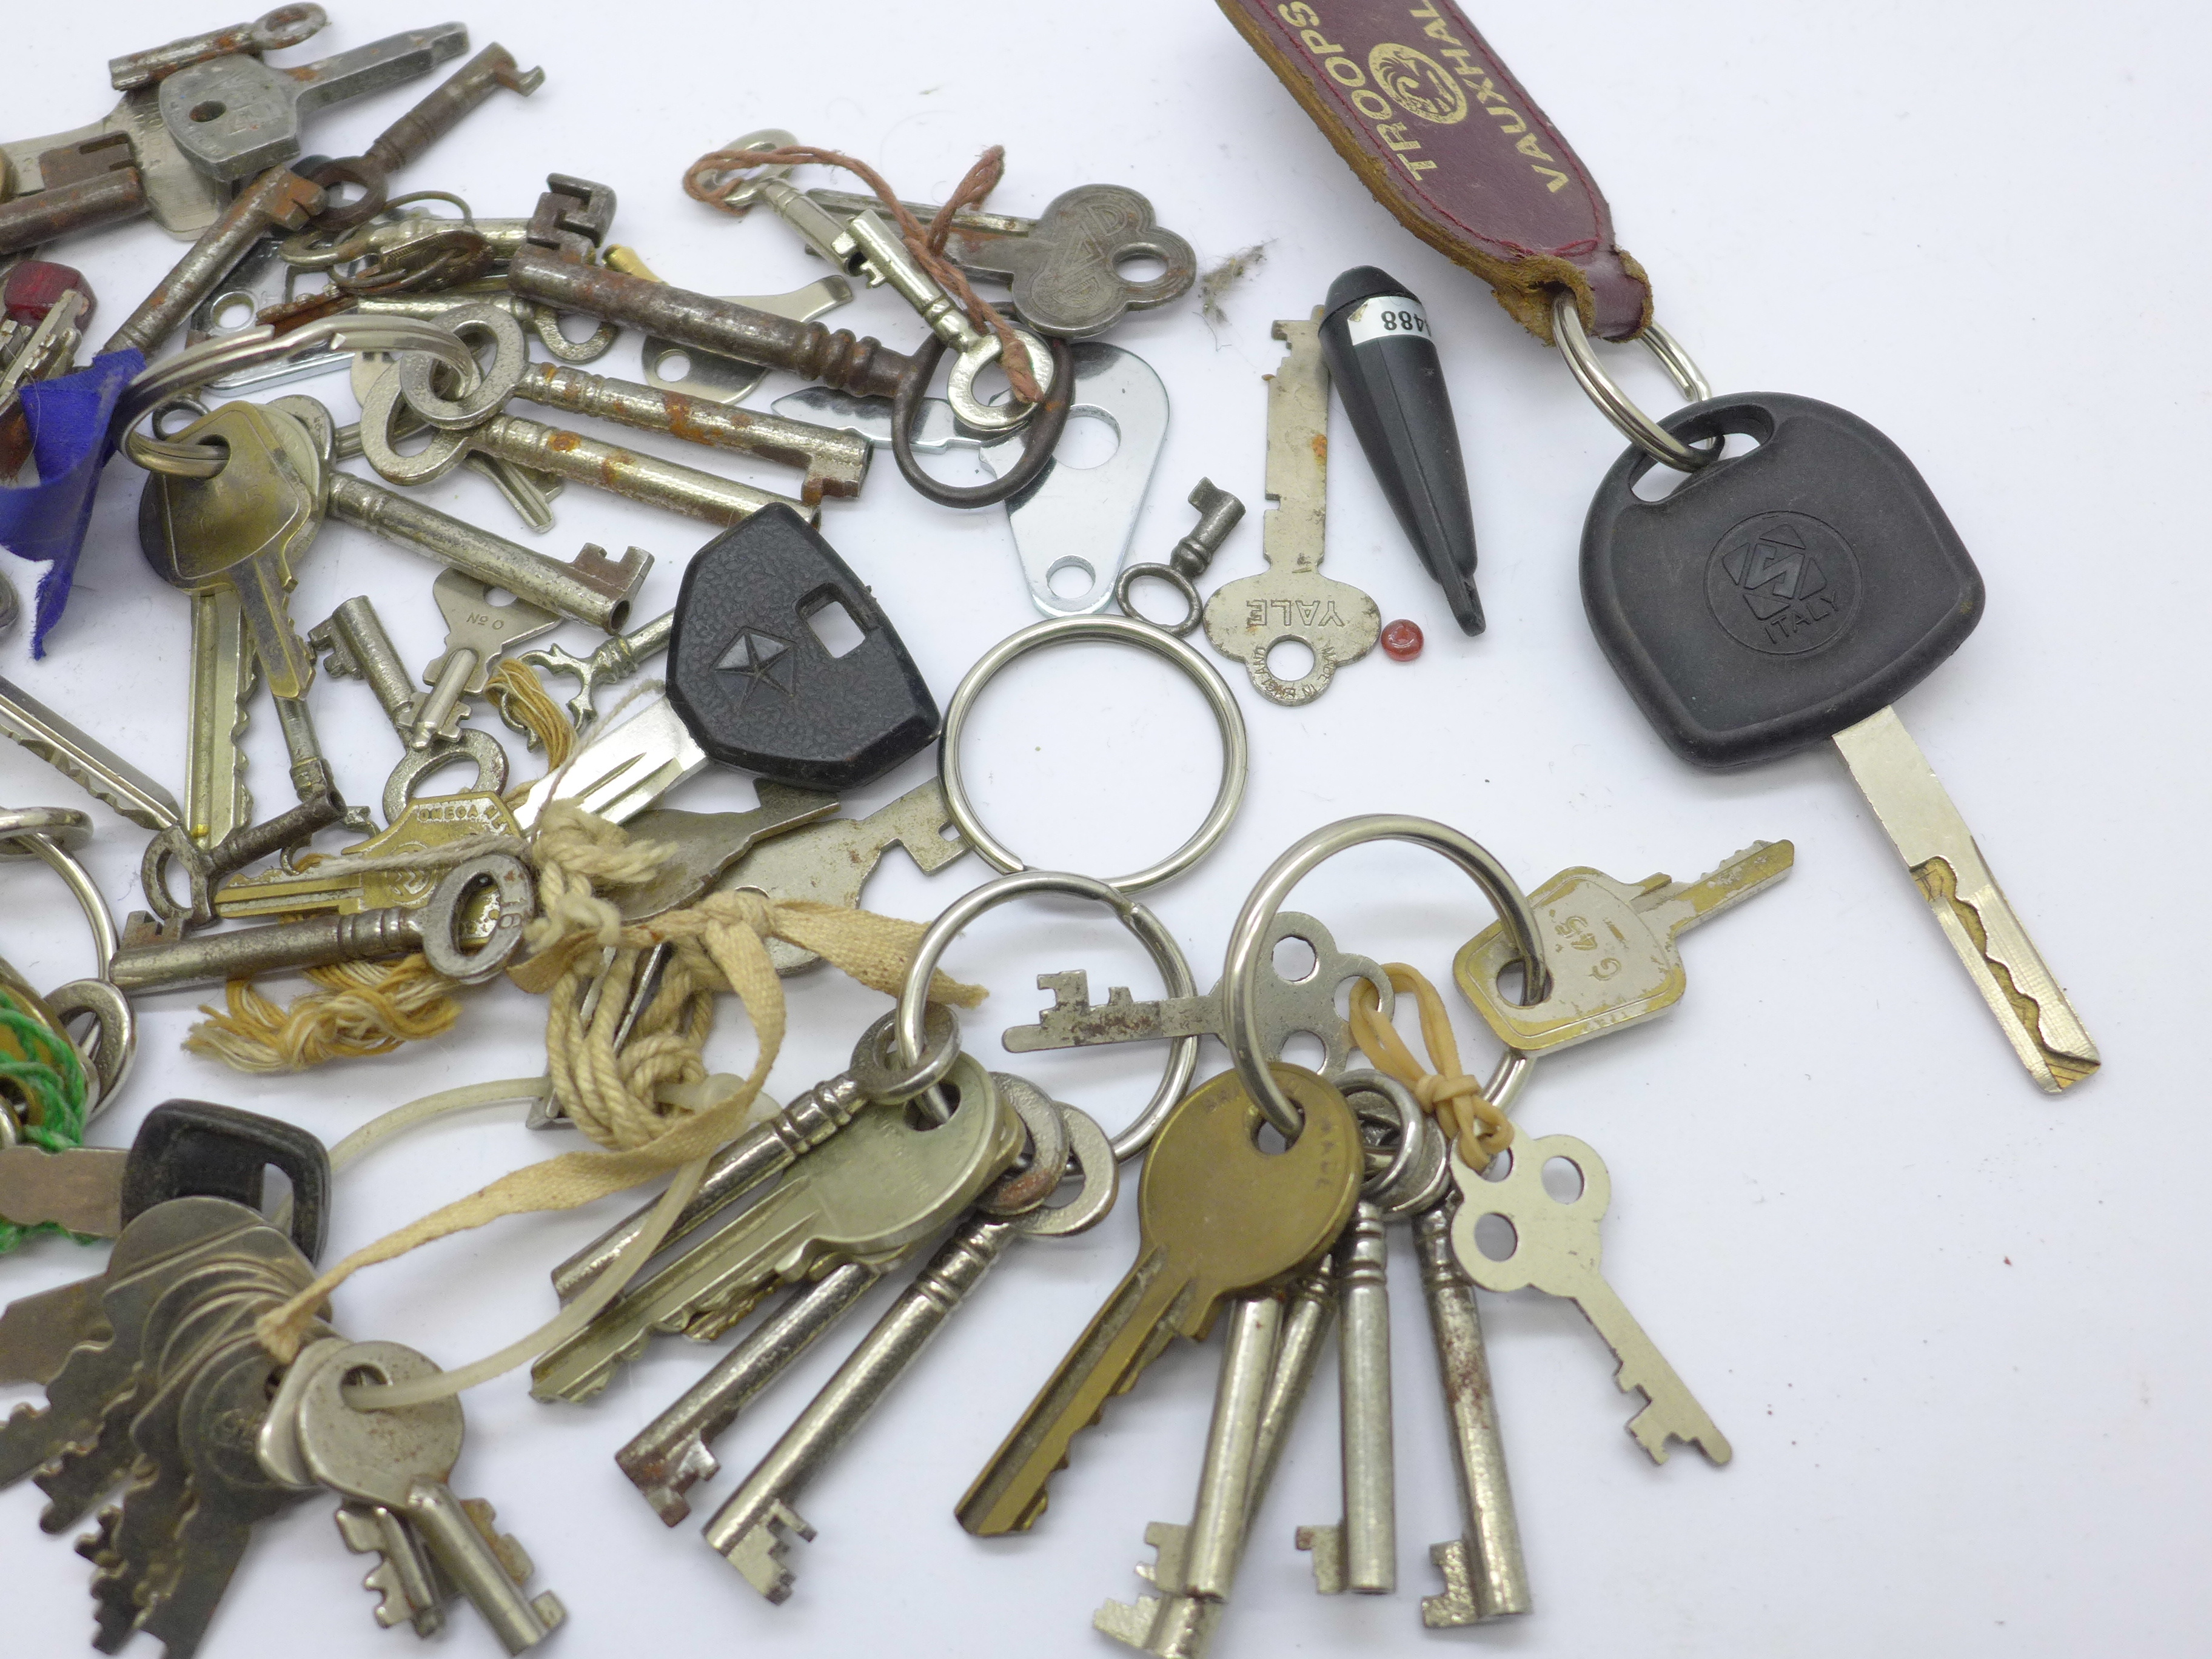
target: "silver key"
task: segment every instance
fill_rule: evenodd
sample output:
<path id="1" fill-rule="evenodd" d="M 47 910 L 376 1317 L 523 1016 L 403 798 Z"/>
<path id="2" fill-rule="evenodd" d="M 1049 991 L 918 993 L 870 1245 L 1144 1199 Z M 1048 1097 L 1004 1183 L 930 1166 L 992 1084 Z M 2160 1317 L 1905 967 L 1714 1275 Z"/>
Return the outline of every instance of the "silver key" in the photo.
<path id="1" fill-rule="evenodd" d="M 1460 1536 L 1431 1546 L 1428 1554 L 1445 1581 L 1443 1592 L 1422 1599 L 1422 1623 L 1430 1629 L 1462 1626 L 1530 1611 L 1532 1601 L 1474 1288 L 1457 1263 L 1449 1237 L 1459 1200 L 1451 1194 L 1413 1219 L 1415 1245 L 1443 1395 L 1463 1522 Z"/>
<path id="2" fill-rule="evenodd" d="M 867 881 L 890 846 L 902 847 L 924 874 L 932 874 L 968 853 L 970 845 L 952 823 L 941 781 L 933 778 L 863 818 L 831 818 L 754 846 L 714 884 L 720 890 L 752 890 L 775 899 L 811 901 L 857 908 Z M 795 974 L 817 963 L 817 955 L 778 938 L 767 941 L 769 959 L 780 975 Z"/>
<path id="3" fill-rule="evenodd" d="M 433 583 L 434 599 L 448 624 L 444 653 L 424 669 L 422 678 L 432 689 L 417 713 L 408 738 L 409 747 L 419 753 L 436 740 L 452 743 L 458 733 L 456 711 L 463 696 L 482 695 L 489 674 L 503 650 L 550 631 L 562 620 L 558 615 L 511 595 L 506 604 L 493 603 L 489 585 L 455 569 L 442 570 Z"/>
<path id="4" fill-rule="evenodd" d="M 253 803 L 246 779 L 247 763 L 241 742 L 249 718 L 247 705 L 258 682 L 258 668 L 236 589 L 224 586 L 191 595 L 191 677 L 188 690 L 188 748 L 185 773 L 185 826 L 192 839 L 210 848 L 252 820 Z"/>
<path id="5" fill-rule="evenodd" d="M 1195 255 L 1185 239 L 1157 225 L 1148 198 L 1121 185 L 1085 185 L 1062 192 L 1034 219 L 966 208 L 955 215 L 945 250 L 947 258 L 968 274 L 1006 281 L 1012 287 L 1012 307 L 1024 320 L 1041 332 L 1073 339 L 1089 339 L 1109 330 L 1127 311 L 1164 306 L 1187 292 L 1196 276 Z M 806 193 L 813 202 L 841 216 L 880 209 L 876 197 L 817 188 Z M 1138 257 L 1156 258 L 1164 268 L 1160 275 L 1136 283 L 1121 276 L 1119 264 Z M 930 224 L 939 210 L 935 205 L 903 204 L 922 224 Z"/>
<path id="6" fill-rule="evenodd" d="M 1014 1242 L 1025 1234 L 1064 1237 L 1096 1225 L 1111 1210 L 1118 1192 L 1118 1167 L 1105 1133 L 1085 1115 L 1051 1101 L 1024 1079 L 1000 1073 L 994 1080 L 1030 1129 L 1031 1161 L 1028 1168 L 1003 1177 L 981 1206 L 960 1223 L 840 1368 L 704 1528 L 705 1538 L 769 1601 L 779 1604 L 791 1595 L 793 1575 L 786 1554 L 793 1535 L 811 1540 L 817 1534 L 793 1507 L 800 1491 L 841 1449 Z M 1082 1191 L 1065 1207 L 1042 1208 L 1073 1156 L 1083 1176 Z M 702 1443 L 694 1480 L 712 1475 L 716 1465 Z M 671 1525 L 682 1516 L 654 1500 Z M 1057 1146 L 1045 1145 L 1058 1125 Z"/>
<path id="7" fill-rule="evenodd" d="M 534 784 L 514 810 L 517 821 L 526 833 L 534 829 L 546 805 L 556 799 L 573 800 L 585 810 L 618 823 L 625 823 L 707 766 L 709 759 L 676 712 L 662 690 L 641 697 L 627 717 L 614 726 L 599 727 L 574 752 L 568 765 Z"/>
<path id="8" fill-rule="evenodd" d="M 1387 1269 L 1388 1242 L 1382 1208 L 1374 1200 L 1363 1197 L 1334 1252 L 1340 1303 L 1340 1441 L 1344 1519 L 1340 1523 L 1298 1528 L 1296 1546 L 1310 1553 L 1316 1589 L 1322 1594 L 1388 1595 L 1395 1589 L 1395 1472 Z"/>
<path id="9" fill-rule="evenodd" d="M 579 658 L 559 645 L 520 653 L 516 659 L 545 674 L 573 674 L 579 681 L 579 690 L 566 706 L 580 736 L 590 731 L 599 716 L 594 697 L 600 685 L 617 683 L 635 674 L 647 659 L 665 652 L 672 639 L 675 612 L 672 610 L 628 632 L 611 636 L 594 648 L 588 657 Z M 501 697 L 501 717 L 515 730 L 528 730 Z"/>
<path id="10" fill-rule="evenodd" d="M 360 1412 L 346 1403 L 342 1391 L 351 1379 L 394 1383 L 436 1375 L 439 1368 L 424 1356 L 396 1343 L 356 1344 L 323 1366 L 299 1395 L 296 1431 L 301 1458 L 319 1481 L 349 1498 L 383 1505 L 414 1523 L 429 1553 L 481 1613 L 510 1654 L 519 1654 L 541 1641 L 566 1618 L 562 1604 L 550 1590 L 528 1600 L 447 1482 L 462 1448 L 465 1424 L 459 1399 L 449 1398 L 391 1411 Z"/>
<path id="11" fill-rule="evenodd" d="M 532 1368 L 533 1395 L 580 1401 L 603 1390 L 618 1365 L 641 1353 L 653 1332 L 681 1330 L 696 1340 L 711 1340 L 738 1322 L 775 1288 L 847 1260 L 886 1264 L 950 1223 L 1014 1158 L 1022 1143 L 1019 1125 L 980 1066 L 964 1054 L 955 1062 L 949 1081 L 960 1091 L 960 1103 L 946 1123 L 922 1130 L 911 1125 L 902 1105 L 869 1107 L 736 1219 L 640 1278 L 583 1329 L 547 1352 Z"/>
<path id="12" fill-rule="evenodd" d="M 733 866 L 756 850 L 830 817 L 838 808 L 837 797 L 762 780 L 756 786 L 759 805 L 745 812 L 696 813 L 668 808 L 653 808 L 629 821 L 633 836 L 669 848 L 670 855 L 650 879 L 620 890 L 619 905 L 625 922 L 636 923 L 696 901 Z"/>
<path id="13" fill-rule="evenodd" d="M 1327 448 L 1329 380 L 1316 335 L 1322 308 L 1316 307 L 1309 320 L 1277 320 L 1272 334 L 1291 348 L 1268 381 L 1266 493 L 1270 505 L 1262 520 L 1262 550 L 1267 571 L 1227 582 L 1209 596 L 1202 616 L 1206 636 L 1221 654 L 1243 663 L 1259 692 L 1283 706 L 1301 706 L 1324 692 L 1337 669 L 1369 653 L 1379 636 L 1381 616 L 1373 599 L 1358 588 L 1319 574 L 1325 551 Z M 1312 653 L 1312 665 L 1302 676 L 1286 681 L 1269 666 L 1270 653 L 1285 641 L 1304 643 Z"/>
<path id="14" fill-rule="evenodd" d="M 216 179 L 237 181 L 300 155 L 299 119 L 307 112 L 398 84 L 461 53 L 467 46 L 467 29 L 457 22 L 392 35 L 305 65 L 279 70 L 248 54 L 230 54 L 195 63 L 163 79 L 157 88 L 160 112 L 175 143 L 198 167 Z"/>
<path id="15" fill-rule="evenodd" d="M 0 678 L 0 737 L 5 737 L 47 763 L 131 822 L 155 833 L 174 828 L 182 822 L 183 811 L 169 790 L 11 682 Z"/>
<path id="16" fill-rule="evenodd" d="M 1794 867 L 1793 845 L 1757 842 L 1694 882 L 1678 882 L 1657 874 L 1639 884 L 1624 883 L 1583 866 L 1561 872 L 1531 893 L 1552 988 L 1539 1003 L 1517 1004 L 1499 988 L 1499 975 L 1519 957 L 1499 928 L 1487 928 L 1456 953 L 1453 971 L 1462 991 L 1504 1043 L 1523 1053 L 1549 1053 L 1662 1013 L 1680 1000 L 1687 983 L 1676 940 L 1684 931 L 1778 884 Z"/>
<path id="17" fill-rule="evenodd" d="M 1534 1139 L 1519 1139 L 1498 1158 L 1510 1165 L 1498 1179 L 1475 1172 L 1453 1151 L 1450 1169 L 1463 1200 L 1451 1229 L 1452 1248 L 1462 1270 L 1482 1289 L 1503 1293 L 1529 1286 L 1573 1300 L 1617 1358 L 1616 1383 L 1623 1392 L 1641 1392 L 1648 1402 L 1631 1420 L 1627 1430 L 1656 1462 L 1665 1462 L 1670 1438 L 1694 1444 L 1717 1466 L 1733 1455 L 1729 1443 L 1601 1274 L 1599 1225 L 1611 1199 L 1609 1176 L 1603 1160 L 1587 1144 L 1570 1136 L 1553 1135 Z M 1477 1224 L 1487 1215 L 1501 1216 L 1511 1225 L 1515 1248 L 1501 1260 L 1486 1255 L 1477 1244 Z M 1554 1159 L 1564 1159 L 1578 1172 L 1581 1189 L 1571 1203 L 1556 1200 L 1544 1185 L 1543 1169 Z"/>
<path id="18" fill-rule="evenodd" d="M 1335 1309 L 1333 1264 L 1326 1258 L 1294 1281 L 1284 1314 L 1253 1443 L 1250 1475 L 1244 1503 L 1246 1540 L 1280 1460 L 1290 1428 L 1308 1392 Z M 1145 1540 L 1156 1552 L 1153 1563 L 1139 1565 L 1136 1571 L 1161 1592 L 1127 1604 L 1108 1601 L 1094 1613 L 1094 1628 L 1163 1659 L 1204 1659 L 1226 1606 L 1225 1599 L 1194 1596 L 1187 1591 L 1189 1528 L 1181 1523 L 1153 1522 L 1146 1528 Z"/>
<path id="19" fill-rule="evenodd" d="M 1330 931 L 1312 916 L 1283 911 L 1271 927 L 1257 990 L 1261 1050 L 1279 1060 L 1288 1040 L 1303 1032 L 1322 1043 L 1326 1054 L 1317 1071 L 1333 1079 L 1353 1063 L 1356 1051 L 1346 1021 L 1337 1012 L 1337 991 L 1352 980 L 1364 980 L 1376 988 L 1382 1018 L 1389 1019 L 1395 1000 L 1388 976 L 1374 961 L 1339 951 Z M 1097 1044 L 1221 1034 L 1225 1021 L 1218 985 L 1205 995 L 1134 1002 L 1125 987 L 1113 987 L 1104 1005 L 1089 1003 L 1086 972 L 1038 975 L 1038 988 L 1055 992 L 1055 1001 L 1034 1025 L 1009 1028 L 1001 1037 L 1006 1050 L 1020 1053 Z M 1296 940 L 1313 956 L 1312 966 L 1295 978 L 1285 979 L 1275 965 L 1276 953 L 1285 940 Z"/>

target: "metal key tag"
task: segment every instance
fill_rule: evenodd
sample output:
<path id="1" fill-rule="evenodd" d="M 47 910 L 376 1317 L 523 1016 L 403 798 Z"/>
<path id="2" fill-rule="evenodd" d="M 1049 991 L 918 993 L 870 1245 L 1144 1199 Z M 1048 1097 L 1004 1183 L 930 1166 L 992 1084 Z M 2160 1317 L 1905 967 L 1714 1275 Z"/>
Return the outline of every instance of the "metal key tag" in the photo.
<path id="1" fill-rule="evenodd" d="M 1580 562 L 1583 600 L 1591 625 L 1616 672 L 1672 749 L 1692 763 L 1715 768 L 1754 763 L 1810 746 L 1893 702 L 1956 649 L 1981 618 L 1984 586 L 1969 554 L 1912 462 L 1878 429 L 1845 410 L 1784 393 L 1717 398 L 1668 417 L 1664 428 L 1686 444 L 1734 433 L 1757 438 L 1759 448 L 1703 467 L 1656 502 L 1638 497 L 1635 484 L 1656 463 L 1639 448 L 1626 450 L 1600 484 L 1586 520 Z"/>
<path id="2" fill-rule="evenodd" d="M 703 547 L 687 568 L 676 608 L 667 675 L 668 699 L 701 748 L 715 761 L 794 786 L 836 793 L 863 786 L 928 747 L 940 730 L 940 713 L 919 671 L 872 595 L 830 545 L 787 508 L 766 509 Z M 834 652 L 817 632 L 814 620 L 835 604 L 863 636 L 843 652 Z"/>

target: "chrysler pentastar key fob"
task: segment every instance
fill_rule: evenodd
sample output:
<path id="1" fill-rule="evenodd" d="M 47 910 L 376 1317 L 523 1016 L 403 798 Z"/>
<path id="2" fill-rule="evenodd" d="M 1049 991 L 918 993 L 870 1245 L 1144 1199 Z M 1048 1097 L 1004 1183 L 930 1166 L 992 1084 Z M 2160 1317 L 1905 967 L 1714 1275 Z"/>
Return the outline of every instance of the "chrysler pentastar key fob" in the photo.
<path id="1" fill-rule="evenodd" d="M 941 714 L 914 662 L 870 592 L 827 543 L 790 509 L 774 506 L 702 547 L 686 571 L 674 615 L 667 678 L 668 699 L 705 752 L 715 761 L 797 787 L 836 793 L 865 785 L 924 750 L 939 734 Z M 833 654 L 812 623 L 831 605 L 841 606 L 864 636 L 847 651 Z"/>

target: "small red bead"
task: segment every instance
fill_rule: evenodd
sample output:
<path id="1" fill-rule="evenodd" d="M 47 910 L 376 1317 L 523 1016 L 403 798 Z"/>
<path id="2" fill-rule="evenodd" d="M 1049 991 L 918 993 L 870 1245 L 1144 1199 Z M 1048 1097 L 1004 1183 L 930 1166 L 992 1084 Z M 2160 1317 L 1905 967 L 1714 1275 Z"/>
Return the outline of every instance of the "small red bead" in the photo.
<path id="1" fill-rule="evenodd" d="M 1425 641 L 1421 629 L 1410 619 L 1400 619 L 1387 623 L 1381 631 L 1380 641 L 1386 654 L 1394 660 L 1401 662 L 1411 661 L 1419 656 L 1424 647 Z"/>
<path id="2" fill-rule="evenodd" d="M 93 311 L 91 287 L 76 270 L 49 261 L 32 260 L 21 263 L 9 272 L 0 289 L 0 305 L 9 320 L 34 325 L 44 319 L 49 308 L 66 293 L 74 290 L 85 295 L 87 303 L 78 319 L 80 326 Z"/>

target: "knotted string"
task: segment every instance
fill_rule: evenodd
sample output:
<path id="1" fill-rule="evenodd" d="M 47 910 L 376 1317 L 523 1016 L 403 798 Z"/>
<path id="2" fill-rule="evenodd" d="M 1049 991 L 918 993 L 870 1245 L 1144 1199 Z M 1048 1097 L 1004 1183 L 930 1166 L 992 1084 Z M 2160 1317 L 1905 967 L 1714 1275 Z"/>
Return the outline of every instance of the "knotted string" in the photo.
<path id="1" fill-rule="evenodd" d="M 715 149 L 695 161 L 684 176 L 686 194 L 735 216 L 749 210 L 747 205 L 732 206 L 729 198 L 747 183 L 745 174 L 762 167 L 816 164 L 850 170 L 866 182 L 896 222 L 904 243 L 923 270 L 959 304 L 974 325 L 1000 340 L 1000 366 L 1016 397 L 1025 404 L 1038 404 L 1044 398 L 1028 352 L 1002 314 L 976 295 L 965 275 L 941 252 L 958 213 L 980 203 L 998 183 L 1004 172 L 1004 147 L 995 145 L 985 149 L 926 227 L 904 205 L 882 175 L 864 161 L 834 150 L 799 144 L 764 150 Z"/>
<path id="2" fill-rule="evenodd" d="M 570 1080 L 588 1073 L 592 1081 L 562 1103 L 583 1102 L 577 1125 L 607 1150 L 570 1152 L 525 1167 L 351 1254 L 257 1324 L 258 1337 L 280 1361 L 291 1359 L 330 1291 L 358 1270 L 511 1214 L 574 1208 L 679 1169 L 696 1184 L 690 1169 L 738 1133 L 780 1050 L 785 1030 L 785 999 L 764 940 L 779 937 L 817 954 L 857 980 L 896 996 L 925 930 L 923 925 L 814 902 L 772 899 L 755 892 L 712 893 L 698 904 L 630 925 L 603 891 L 651 878 L 667 852 L 562 800 L 546 807 L 532 845 L 538 868 L 539 914 L 525 936 L 531 956 L 508 973 L 524 988 L 553 993 L 547 1031 L 557 1095 L 564 1064 Z M 750 1073 L 725 1090 L 676 1087 L 663 1097 L 663 1081 L 704 1079 L 696 1049 L 634 1071 L 598 1066 L 591 1031 L 562 1021 L 563 1006 L 580 999 L 610 951 L 634 974 L 636 953 L 672 944 L 685 979 L 675 993 L 685 1008 L 725 988 L 736 993 L 756 1030 L 759 1052 Z M 541 1352 L 543 1332 L 492 1357 L 503 1364 L 449 1374 L 444 1387 L 466 1386 Z M 938 973 L 932 979 L 930 999 L 971 1007 L 985 993 Z M 603 987 L 600 1006 L 619 1002 L 623 979 Z M 708 1022 L 688 1017 L 682 1030 L 703 1041 Z M 623 1265 L 632 1273 L 645 1261 L 641 1252 Z"/>
<path id="3" fill-rule="evenodd" d="M 1433 1069 L 1425 1069 L 1392 1024 L 1379 1014 L 1379 991 L 1368 981 L 1355 982 L 1351 995 L 1350 1024 L 1357 1044 L 1377 1069 L 1407 1085 L 1456 1146 L 1462 1158 L 1478 1172 L 1511 1143 L 1514 1129 L 1504 1112 L 1488 1100 L 1479 1080 L 1463 1073 L 1456 1042 L 1443 1000 L 1429 980 L 1407 963 L 1393 963 L 1382 965 L 1395 991 L 1416 996 L 1424 1042 Z"/>

